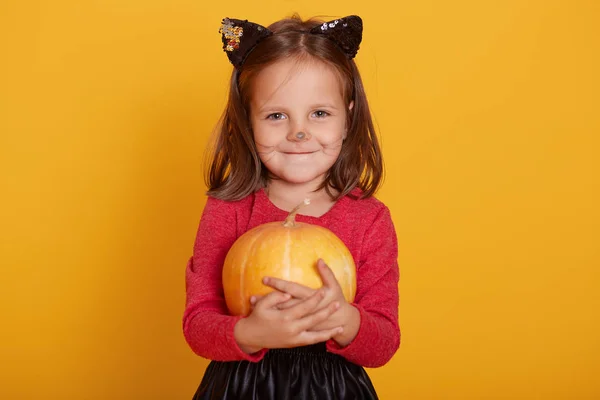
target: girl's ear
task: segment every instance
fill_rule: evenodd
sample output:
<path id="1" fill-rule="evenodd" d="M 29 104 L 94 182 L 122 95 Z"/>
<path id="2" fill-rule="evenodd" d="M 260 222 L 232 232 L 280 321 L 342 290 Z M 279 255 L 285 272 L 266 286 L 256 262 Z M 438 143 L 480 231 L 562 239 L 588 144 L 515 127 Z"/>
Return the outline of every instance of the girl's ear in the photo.
<path id="1" fill-rule="evenodd" d="M 354 106 L 354 101 L 351 101 L 348 107 L 348 112 L 351 112 Z M 344 130 L 343 136 L 343 140 L 345 140 L 347 136 L 347 125 Z"/>

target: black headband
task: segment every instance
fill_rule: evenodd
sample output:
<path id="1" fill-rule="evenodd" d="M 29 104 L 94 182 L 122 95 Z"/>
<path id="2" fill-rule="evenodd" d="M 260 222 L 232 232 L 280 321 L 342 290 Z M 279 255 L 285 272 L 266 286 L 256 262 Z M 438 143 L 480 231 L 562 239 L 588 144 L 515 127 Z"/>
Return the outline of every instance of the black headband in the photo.
<path id="1" fill-rule="evenodd" d="M 244 20 L 224 18 L 219 32 L 222 36 L 223 48 L 232 64 L 237 68 L 241 67 L 249 54 L 260 41 L 274 34 L 270 30 L 260 25 Z M 302 33 L 318 34 L 323 35 L 337 44 L 347 57 L 351 59 L 355 57 L 358 51 L 362 38 L 362 32 L 363 28 L 362 19 L 355 15 L 342 18 L 326 22 L 313 28 L 310 31 Z"/>

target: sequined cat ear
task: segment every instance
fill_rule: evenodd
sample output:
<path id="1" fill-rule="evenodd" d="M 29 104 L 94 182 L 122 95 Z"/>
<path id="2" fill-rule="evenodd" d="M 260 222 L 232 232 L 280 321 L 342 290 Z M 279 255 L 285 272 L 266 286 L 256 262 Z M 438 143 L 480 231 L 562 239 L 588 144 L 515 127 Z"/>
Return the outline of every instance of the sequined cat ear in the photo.
<path id="1" fill-rule="evenodd" d="M 222 22 L 219 32 L 222 36 L 223 48 L 232 64 L 237 68 L 241 66 L 252 49 L 264 38 L 269 36 L 273 33 L 268 29 L 260 25 L 244 20 L 225 18 Z"/>
<path id="2" fill-rule="evenodd" d="M 363 25 L 362 20 L 359 16 L 353 15 L 342 18 L 323 23 L 323 24 L 312 29 L 310 32 L 314 34 L 322 34 L 336 43 L 348 57 L 350 59 L 355 57 L 359 49 L 362 38 Z"/>

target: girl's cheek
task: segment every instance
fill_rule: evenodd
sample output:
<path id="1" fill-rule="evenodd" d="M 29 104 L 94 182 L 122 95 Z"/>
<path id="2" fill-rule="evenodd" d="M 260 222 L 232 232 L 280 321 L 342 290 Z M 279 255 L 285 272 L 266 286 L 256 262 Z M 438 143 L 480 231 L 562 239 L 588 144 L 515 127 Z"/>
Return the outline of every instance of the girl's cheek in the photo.
<path id="1" fill-rule="evenodd" d="M 342 139 L 344 134 L 344 124 L 337 123 L 326 126 L 319 127 L 316 132 L 323 142 L 335 142 Z"/>
<path id="2" fill-rule="evenodd" d="M 281 128 L 277 128 L 270 126 L 257 126 L 253 128 L 254 130 L 254 139 L 256 143 L 265 146 L 271 146 L 276 144 L 284 140 L 288 132 Z"/>

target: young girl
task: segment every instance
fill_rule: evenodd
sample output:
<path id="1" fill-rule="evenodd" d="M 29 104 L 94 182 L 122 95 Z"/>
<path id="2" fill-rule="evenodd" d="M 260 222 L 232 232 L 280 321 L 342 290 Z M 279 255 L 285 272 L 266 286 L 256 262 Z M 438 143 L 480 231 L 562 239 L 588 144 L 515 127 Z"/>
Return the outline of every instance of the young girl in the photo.
<path id="1" fill-rule="evenodd" d="M 186 340 L 195 353 L 212 360 L 193 399 L 376 399 L 377 394 L 363 367 L 379 367 L 388 362 L 399 346 L 397 239 L 388 208 L 373 196 L 380 183 L 383 169 L 381 155 L 359 71 L 353 59 L 362 40 L 362 20 L 355 15 L 329 22 L 303 21 L 296 17 L 279 21 L 266 28 L 247 21 L 225 19 L 221 28 L 223 47 L 234 68 L 230 83 L 229 96 L 208 173 L 209 196 L 200 222 L 193 254 L 186 268 L 186 306 L 183 318 L 183 329 Z M 354 302 L 346 302 L 334 275 L 322 259 L 317 262 L 324 286 L 317 290 L 266 276 L 263 283 L 276 289 L 267 296 L 251 298 L 252 310 L 248 317 L 230 316 L 224 299 L 221 276 L 224 259 L 235 240 L 248 230 L 264 223 L 284 220 L 290 210 L 306 198 L 312 200 L 297 217 L 298 221 L 323 226 L 334 232 L 347 246 L 354 258 L 357 270 L 357 289 Z"/>

